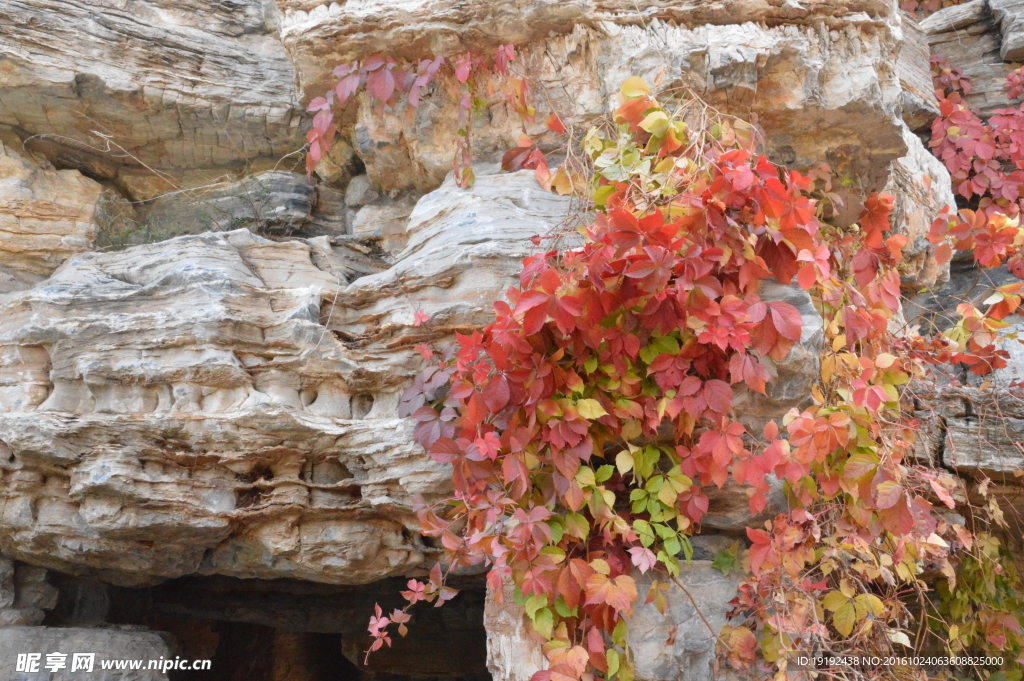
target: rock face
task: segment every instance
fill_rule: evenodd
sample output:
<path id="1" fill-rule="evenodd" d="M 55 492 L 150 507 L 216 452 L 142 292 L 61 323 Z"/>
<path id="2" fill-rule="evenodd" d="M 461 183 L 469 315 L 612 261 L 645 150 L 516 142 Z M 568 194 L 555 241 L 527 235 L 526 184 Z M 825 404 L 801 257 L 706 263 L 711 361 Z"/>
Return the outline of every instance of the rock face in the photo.
<path id="1" fill-rule="evenodd" d="M 939 208 L 955 203 L 947 173 L 921 141 L 935 112 L 927 52 L 944 52 L 976 81 L 972 102 L 986 111 L 1006 103 L 1001 81 L 1024 55 L 1020 0 L 978 0 L 936 13 L 919 25 L 900 13 L 893 0 L 570 0 L 363 0 L 355 3 L 314 0 L 0 0 L 0 553 L 0 681 L 13 678 L 14 654 L 77 647 L 120 659 L 182 655 L 215 660 L 218 677 L 232 681 L 316 681 L 363 676 L 365 681 L 487 681 L 527 681 L 543 661 L 510 597 L 485 604 L 480 577 L 467 576 L 461 600 L 419 619 L 429 635 L 401 641 L 360 672 L 367 615 L 438 558 L 440 546 L 418 534 L 413 498 L 439 499 L 450 490 L 449 472 L 413 444 L 410 424 L 396 417 L 399 396 L 423 363 L 414 346 L 448 341 L 487 323 L 540 233 L 573 244 L 578 205 L 540 189 L 531 171 L 499 174 L 495 163 L 523 131 L 496 78 L 477 73 L 481 112 L 472 131 L 477 180 L 473 190 L 459 189 L 448 176 L 459 118 L 443 77 L 428 88 L 418 109 L 375 111 L 363 95 L 338 116 L 340 140 L 308 179 L 297 167 L 310 120 L 304 105 L 329 86 L 334 65 L 380 52 L 403 60 L 517 46 L 516 73 L 528 77 L 538 122 L 525 128 L 548 152 L 564 144 L 541 123 L 554 110 L 579 133 L 614 109 L 619 84 L 628 76 L 695 91 L 721 111 L 759 122 L 770 158 L 804 170 L 826 161 L 847 186 L 841 222 L 852 223 L 868 190 L 896 195 L 895 228 L 909 238 L 903 287 L 940 290 L 917 301 L 936 320 L 938 308 L 971 289 L 964 265 L 937 267 L 924 235 Z M 694 563 L 670 595 L 667 615 L 638 606 L 632 632 L 640 681 L 700 681 L 724 678 L 714 665 L 714 629 L 721 625 L 736 582 L 709 567 L 715 553 L 743 539 L 744 529 L 787 507 L 779 484 L 762 515 L 752 519 L 744 489 L 715 488 Z M 922 456 L 1018 493 L 1024 415 L 1013 390 L 1024 356 L 992 384 L 921 397 Z M 766 396 L 743 395 L 738 416 L 751 429 L 806 401 L 817 376 L 823 323 L 804 292 L 766 281 L 761 296 L 793 303 L 803 316 L 804 334 Z M 164 679 L 150 670 L 132 679 Z"/>
<path id="2" fill-rule="evenodd" d="M 0 3 L 0 52 L 5 60 L 0 75 L 0 124 L 14 128 L 20 136 L 43 135 L 37 146 L 63 165 L 83 169 L 95 176 L 117 179 L 140 199 L 175 187 L 154 174 L 153 169 L 172 173 L 227 167 L 239 162 L 275 159 L 301 146 L 300 111 L 292 66 L 276 33 L 276 8 L 260 0 L 234 0 L 214 3 L 192 0 L 145 0 L 138 2 L 95 0 L 5 0 Z"/>
<path id="3" fill-rule="evenodd" d="M 542 123 L 550 108 L 583 129 L 614 109 L 619 84 L 631 75 L 689 86 L 722 111 L 747 118 L 755 114 L 767 132 L 767 149 L 777 161 L 807 167 L 825 160 L 879 190 L 885 183 L 887 163 L 907 153 L 899 122 L 902 110 L 900 76 L 896 69 L 901 35 L 898 18 L 874 6 L 875 18 L 819 4 L 802 21 L 761 23 L 772 13 L 757 3 L 736 3 L 731 21 L 723 3 L 684 3 L 682 7 L 657 13 L 650 23 L 632 11 L 632 1 L 611 10 L 570 4 L 552 5 L 548 15 L 570 13 L 558 34 L 522 48 L 519 63 L 538 93 L 538 123 L 526 129 L 537 140 L 550 139 Z M 406 110 L 380 117 L 365 103 L 360 109 L 354 132 L 356 149 L 373 179 L 386 188 L 433 187 L 450 167 L 458 117 L 454 103 L 440 90 L 414 112 Z M 479 159 L 498 158 L 518 137 L 521 123 L 502 98 L 495 100 L 474 128 L 474 145 Z M 312 11 L 304 22 L 299 21 L 300 12 L 285 13 L 283 34 L 292 51 L 322 42 L 322 35 L 350 29 L 352 17 L 338 4 L 329 11 Z M 323 61 L 305 77 L 322 88 Z M 925 80 L 919 62 L 913 72 L 918 81 Z M 466 5 L 458 4 L 448 10 L 453 15 Z M 718 17 L 715 21 L 693 21 L 706 16 Z M 402 27 L 407 16 L 395 21 Z M 422 30 L 412 23 L 408 30 Z"/>
<path id="4" fill-rule="evenodd" d="M 567 201 L 542 191 L 526 170 L 514 176 L 483 176 L 472 193 L 446 187 L 420 201 L 409 222 L 409 244 L 391 266 L 344 240 L 333 246 L 328 238 L 274 243 L 243 230 L 188 236 L 114 253 L 78 255 L 36 287 L 0 299 L 0 343 L 4 370 L 0 512 L 0 548 L 17 559 L 68 572 L 86 572 L 115 583 L 140 583 L 199 572 L 248 577 L 285 577 L 353 584 L 421 569 L 437 552 L 416 534 L 410 496 L 443 494 L 448 484 L 446 470 L 426 457 L 411 440 L 409 422 L 397 419 L 397 396 L 419 364 L 413 344 L 486 322 L 489 305 L 513 280 L 518 261 L 530 251 L 529 236 L 549 231 L 565 212 Z M 437 322 L 428 332 L 412 328 L 412 312 L 425 309 Z"/>
<path id="5" fill-rule="evenodd" d="M 884 190 L 896 197 L 891 222 L 894 232 L 909 237 L 903 252 L 905 263 L 901 272 L 901 285 L 907 292 L 940 286 L 949 280 L 949 264 L 937 265 L 934 256 L 935 247 L 926 240 L 933 222 L 941 209 L 948 206 L 955 211 L 956 203 L 949 174 L 942 162 L 930 153 L 923 143 L 905 125 L 903 135 L 908 153 L 890 165 L 890 177 Z"/>
<path id="6" fill-rule="evenodd" d="M 0 668 L 0 681 L 78 681 L 84 679 L 98 679 L 104 681 L 165 681 L 169 678 L 163 671 L 146 669 L 134 672 L 101 670 L 101 661 L 128 660 L 158 661 L 170 657 L 167 645 L 155 632 L 125 630 L 29 627 L 14 627 L 2 630 L 0 637 L 0 659 L 4 660 L 4 666 Z M 40 655 L 39 665 L 32 673 L 16 672 L 8 661 L 16 660 L 18 655 Z M 75 653 L 94 654 L 92 673 L 80 670 L 71 671 Z M 48 656 L 55 653 L 65 655 L 64 659 L 58 658 L 53 662 L 63 662 L 64 668 L 47 669 Z"/>
<path id="7" fill-rule="evenodd" d="M 715 658 L 717 635 L 726 622 L 727 603 L 737 595 L 738 576 L 727 577 L 711 567 L 711 561 L 697 560 L 682 569 L 679 580 L 684 588 L 674 588 L 667 592 L 665 614 L 660 614 L 654 604 L 638 605 L 629 619 L 629 645 L 633 655 L 637 678 L 646 681 L 712 681 L 720 678 Z M 540 646 L 530 635 L 529 622 L 522 607 L 514 602 L 511 589 L 506 587 L 501 604 L 490 592 L 485 610 L 485 621 L 488 631 L 488 668 L 496 679 L 528 681 L 535 672 L 546 667 Z M 651 585 L 651 578 L 635 573 L 641 604 Z"/>
<path id="8" fill-rule="evenodd" d="M 51 167 L 42 167 L 0 142 L 0 293 L 26 288 L 46 277 L 71 255 L 91 248 L 98 232 L 93 216 L 104 187 L 73 170 L 55 170 Z"/>
<path id="9" fill-rule="evenodd" d="M 994 109 L 1006 107 L 1008 103 L 1003 84 L 1008 74 L 1020 66 L 1024 58 L 1024 35 L 1021 31 L 1019 3 L 1012 0 L 973 0 L 967 3 L 940 10 L 921 22 L 921 28 L 927 35 L 932 52 L 945 57 L 970 77 L 973 90 L 967 97 L 968 103 L 984 117 L 991 115 Z"/>

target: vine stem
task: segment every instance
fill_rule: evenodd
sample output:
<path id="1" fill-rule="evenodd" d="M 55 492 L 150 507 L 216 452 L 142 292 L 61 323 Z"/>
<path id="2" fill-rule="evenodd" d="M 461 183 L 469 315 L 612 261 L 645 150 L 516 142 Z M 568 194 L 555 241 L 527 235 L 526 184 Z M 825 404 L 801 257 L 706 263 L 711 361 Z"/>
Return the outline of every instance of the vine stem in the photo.
<path id="1" fill-rule="evenodd" d="M 697 614 L 716 640 L 718 642 L 727 647 L 726 642 L 721 638 L 700 609 L 695 598 L 689 590 L 675 576 L 669 575 L 674 584 L 682 590 L 691 602 Z"/>

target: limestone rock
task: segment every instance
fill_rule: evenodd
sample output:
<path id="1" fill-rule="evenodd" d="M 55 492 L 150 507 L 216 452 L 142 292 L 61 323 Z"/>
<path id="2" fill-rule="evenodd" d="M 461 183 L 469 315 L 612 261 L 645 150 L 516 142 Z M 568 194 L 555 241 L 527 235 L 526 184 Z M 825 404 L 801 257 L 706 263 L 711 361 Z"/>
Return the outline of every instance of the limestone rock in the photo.
<path id="1" fill-rule="evenodd" d="M 687 0 L 667 4 L 662 0 L 575 0 L 567 3 L 556 0 L 519 0 L 497 3 L 483 1 L 427 0 L 410 4 L 397 4 L 384 0 L 369 0 L 358 5 L 311 0 L 276 0 L 281 12 L 280 28 L 282 40 L 293 57 L 306 96 L 311 96 L 311 86 L 321 90 L 328 73 L 337 63 L 380 52 L 400 57 L 421 57 L 428 51 L 438 54 L 454 54 L 471 50 L 487 52 L 504 43 L 520 44 L 539 41 L 551 34 L 570 34 L 576 26 L 639 25 L 658 20 L 689 25 L 720 25 L 749 23 L 817 23 L 832 29 L 843 26 L 851 17 L 885 17 L 893 14 L 893 5 L 883 0 L 855 0 L 838 5 L 830 0 L 806 0 L 802 2 L 781 4 L 764 0 Z"/>
<path id="2" fill-rule="evenodd" d="M 113 179 L 123 172 L 155 177 L 151 169 L 175 171 L 228 166 L 289 153 L 302 146 L 301 111 L 294 83 L 294 70 L 277 35 L 277 13 L 272 3 L 255 0 L 215 3 L 198 0 L 143 0 L 136 2 L 97 0 L 5 0 L 0 3 L 0 48 L 5 66 L 0 75 L 0 123 L 16 130 L 23 137 L 45 135 L 33 144 L 62 165 L 88 170 L 91 175 Z"/>
<path id="3" fill-rule="evenodd" d="M 0 636 L 0 658 L 5 662 L 0 668 L 0 681 L 83 681 L 88 678 L 103 681 L 167 681 L 167 675 L 159 670 L 119 671 L 100 669 L 100 662 L 107 660 L 136 659 L 157 661 L 171 657 L 166 643 L 154 632 L 138 629 L 103 629 L 24 627 L 5 628 Z M 21 653 L 42 655 L 38 671 L 31 673 L 14 671 L 14 662 Z M 71 672 L 73 653 L 95 653 L 92 672 L 79 671 Z M 46 670 L 47 654 L 64 653 L 65 668 L 52 672 Z"/>
<path id="4" fill-rule="evenodd" d="M 629 621 L 628 642 L 634 654 L 636 678 L 645 681 L 712 681 L 719 678 L 715 662 L 716 637 L 726 622 L 727 603 L 736 595 L 740 577 L 735 573 L 727 577 L 711 567 L 711 561 L 695 561 L 682 568 L 679 579 L 688 593 L 677 587 L 670 588 L 667 594 L 667 606 L 665 615 L 660 614 L 654 604 L 642 605 L 638 603 Z M 638 578 L 638 591 L 642 598 L 649 588 L 651 578 L 647 576 Z"/>
<path id="5" fill-rule="evenodd" d="M 898 30 L 885 22 L 850 19 L 839 31 L 809 24 L 773 25 L 733 22 L 723 25 L 687 25 L 658 20 L 645 27 L 604 21 L 597 29 L 576 24 L 572 30 L 521 48 L 518 63 L 537 92 L 538 122 L 526 131 L 543 145 L 557 146 L 556 138 L 544 129 L 543 121 L 551 108 L 569 122 L 584 129 L 616 107 L 618 86 L 633 74 L 653 83 L 660 73 L 669 75 L 665 85 L 687 84 L 724 112 L 749 118 L 756 114 L 767 135 L 767 150 L 777 161 L 805 167 L 829 160 L 836 169 L 862 178 L 865 184 L 880 189 L 885 182 L 888 163 L 907 153 L 900 126 L 900 80 L 895 68 L 899 45 Z M 380 117 L 365 98 L 359 109 L 353 142 L 372 179 L 383 188 L 434 188 L 450 167 L 458 119 L 456 105 L 440 87 L 413 112 L 401 107 Z M 482 161 L 495 160 L 518 139 L 521 123 L 504 99 L 497 99 L 473 125 L 474 154 Z"/>
<path id="6" fill-rule="evenodd" d="M 932 52 L 945 57 L 955 66 L 963 70 L 972 81 L 972 91 L 966 98 L 969 104 L 984 117 L 990 116 L 995 109 L 1006 107 L 1008 103 L 1003 84 L 1008 74 L 1022 64 L 1004 62 L 1003 49 L 1003 26 L 990 6 L 989 0 L 972 0 L 971 2 L 942 9 L 922 21 L 921 27 L 927 35 Z M 1015 52 L 1007 54 L 1007 59 L 1019 60 L 1023 58 Z"/>
<path id="7" fill-rule="evenodd" d="M 1000 56 L 1004 62 L 1019 62 L 1024 61 L 1024 0 L 987 0 L 995 19 L 999 21 L 1002 38 L 1000 48 Z"/>
<path id="8" fill-rule="evenodd" d="M 177 236 L 213 231 L 227 231 L 242 228 L 264 235 L 289 236 L 298 232 L 309 218 L 317 201 L 317 190 L 300 174 L 282 171 L 268 171 L 250 176 L 239 181 L 219 184 L 195 190 L 171 193 L 156 199 L 142 210 L 141 225 L 135 233 L 126 235 L 121 246 L 156 242 Z"/>
<path id="9" fill-rule="evenodd" d="M 9 559 L 0 556 L 0 609 L 11 607 L 14 603 L 15 597 L 14 562 Z"/>
<path id="10" fill-rule="evenodd" d="M 943 285 L 949 278 L 949 264 L 937 265 L 934 256 L 935 246 L 928 242 L 927 237 L 933 221 L 943 207 L 947 206 L 956 211 L 956 199 L 952 191 L 951 179 L 943 163 L 928 150 L 916 135 L 905 126 L 902 133 L 909 153 L 891 164 L 889 181 L 884 190 L 896 197 L 895 206 L 891 219 L 894 233 L 908 236 L 908 241 L 903 251 L 905 264 L 901 270 L 901 282 L 905 290 L 913 291 Z"/>
<path id="11" fill-rule="evenodd" d="M 356 239 L 271 242 L 243 230 L 187 236 L 117 252 L 78 255 L 33 289 L 0 297 L 0 368 L 5 385 L 0 393 L 0 546 L 15 559 L 123 584 L 145 583 L 198 572 L 263 578 L 290 577 L 330 583 L 361 583 L 422 569 L 438 552 L 416 534 L 411 495 L 443 495 L 450 485 L 448 473 L 411 441 L 411 424 L 396 417 L 398 396 L 422 362 L 412 345 L 488 321 L 492 301 L 514 282 L 520 259 L 533 250 L 529 237 L 551 230 L 567 213 L 568 201 L 541 190 L 530 172 L 489 177 L 484 169 L 473 192 L 447 186 L 418 202 L 409 225 L 410 243 L 391 266 Z M 412 327 L 414 308 L 434 315 L 429 329 Z"/>
<path id="12" fill-rule="evenodd" d="M 760 298 L 765 302 L 784 301 L 793 306 L 801 315 L 801 338 L 799 343 L 794 344 L 786 358 L 776 364 L 776 377 L 766 387 L 766 395 L 760 395 L 743 385 L 735 387 L 736 418 L 752 433 L 760 433 L 767 421 L 781 416 L 792 408 L 800 408 L 808 402 L 811 388 L 817 381 L 820 364 L 820 351 L 824 338 L 824 324 L 809 295 L 797 286 L 786 286 L 772 279 L 762 281 L 759 291 Z"/>
<path id="13" fill-rule="evenodd" d="M 532 635 L 531 626 L 524 607 L 516 603 L 514 597 L 514 584 L 508 579 L 503 585 L 499 601 L 497 593 L 489 586 L 484 611 L 484 626 L 487 632 L 487 668 L 495 681 L 530 681 L 535 672 L 547 668 L 547 661 L 543 653 L 541 642 Z"/>
<path id="14" fill-rule="evenodd" d="M 637 679 L 641 681 L 710 681 L 717 679 L 715 661 L 716 636 L 726 621 L 727 604 L 737 593 L 739 575 L 725 576 L 711 567 L 711 561 L 696 560 L 681 570 L 680 581 L 687 591 L 672 586 L 667 593 L 666 614 L 660 614 L 654 604 L 641 605 L 653 578 L 635 573 L 640 598 L 628 620 L 629 630 L 628 643 L 633 653 Z M 511 597 L 511 588 L 505 587 L 504 603 L 498 603 L 491 591 L 485 608 L 485 624 L 488 630 L 488 667 L 496 681 L 527 681 L 545 662 L 539 645 L 531 636 L 529 622 L 523 610 Z"/>
<path id="15" fill-rule="evenodd" d="M 5 558 L 0 558 L 0 627 L 23 626 L 33 626 L 42 623 L 45 617 L 45 612 L 54 608 L 57 602 L 58 590 L 48 583 L 47 570 L 38 567 L 15 563 Z"/>
<path id="16" fill-rule="evenodd" d="M 26 288 L 46 277 L 71 255 L 91 248 L 98 232 L 93 216 L 104 187 L 74 170 L 58 170 L 42 167 L 0 142 L 0 293 Z"/>
<path id="17" fill-rule="evenodd" d="M 902 91 L 900 96 L 903 121 L 913 131 L 930 131 L 931 122 L 939 114 L 938 101 L 935 95 L 930 68 L 930 52 L 927 36 L 916 21 L 908 15 L 904 14 L 901 21 L 903 40 L 899 52 L 897 65 Z"/>

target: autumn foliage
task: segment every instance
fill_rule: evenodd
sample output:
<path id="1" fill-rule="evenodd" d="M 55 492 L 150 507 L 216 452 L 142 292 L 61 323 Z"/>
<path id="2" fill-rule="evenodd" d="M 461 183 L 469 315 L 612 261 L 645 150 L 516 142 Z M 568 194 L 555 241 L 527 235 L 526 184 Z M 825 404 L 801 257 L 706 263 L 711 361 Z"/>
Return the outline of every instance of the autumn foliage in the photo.
<path id="1" fill-rule="evenodd" d="M 411 606 L 423 600 L 440 604 L 456 595 L 445 583 L 452 570 L 484 564 L 494 590 L 510 581 L 543 644 L 550 665 L 534 681 L 633 680 L 634 666 L 628 646 L 628 617 L 643 602 L 660 607 L 692 554 L 690 540 L 708 512 L 707 486 L 739 485 L 748 492 L 751 513 L 762 511 L 774 480 L 781 481 L 791 510 L 747 532 L 749 547 L 715 563 L 741 565 L 747 571 L 728 627 L 716 633 L 724 661 L 759 678 L 793 671 L 797 654 L 909 654 L 923 634 L 944 651 L 976 649 L 1020 652 L 1019 602 L 995 596 L 1016 578 L 1010 569 L 993 570 L 1003 549 L 995 536 L 941 511 L 955 508 L 962 485 L 949 473 L 920 465 L 912 458 L 917 423 L 900 406 L 908 385 L 937 363 L 963 363 L 981 373 L 998 365 L 998 310 L 964 310 L 966 320 L 944 337 L 895 336 L 892 323 L 901 306 L 899 269 L 906 237 L 890 232 L 891 195 L 870 195 L 856 226 L 839 227 L 822 222 L 822 181 L 777 166 L 756 152 L 756 131 L 747 124 L 711 114 L 686 97 L 674 108 L 663 105 L 640 79 L 630 78 L 610 125 L 593 129 L 580 141 L 591 167 L 587 195 L 595 211 L 571 248 L 543 251 L 525 260 L 518 281 L 495 306 L 495 321 L 445 350 L 418 348 L 430 364 L 402 397 L 401 414 L 416 420 L 414 436 L 436 461 L 451 465 L 455 492 L 448 502 L 418 508 L 423 533 L 440 538 L 447 556 L 426 581 L 409 580 L 406 608 L 373 616 L 371 651 L 391 642 L 392 624 L 403 634 Z M 775 421 L 743 423 L 741 401 L 766 394 L 798 345 L 803 357 L 821 355 L 820 377 L 804 404 Z M 896 664 L 884 668 L 844 665 L 819 669 L 842 679 L 924 679 L 918 667 Z M 543 185 L 557 191 L 553 178 L 576 170 L 550 168 L 528 139 L 506 155 L 506 166 L 534 168 Z M 952 635 L 944 619 L 921 609 L 937 579 L 944 590 L 937 612 L 969 611 L 971 623 Z M 989 576 L 992 596 L 963 601 L 961 576 L 973 569 Z M 804 334 L 805 316 L 777 293 L 785 286 L 804 291 L 804 314 L 821 316 L 823 334 Z M 948 212 L 932 236 L 950 249 L 964 245 L 958 223 Z M 658 575 L 645 594 L 638 592 L 636 572 Z"/>

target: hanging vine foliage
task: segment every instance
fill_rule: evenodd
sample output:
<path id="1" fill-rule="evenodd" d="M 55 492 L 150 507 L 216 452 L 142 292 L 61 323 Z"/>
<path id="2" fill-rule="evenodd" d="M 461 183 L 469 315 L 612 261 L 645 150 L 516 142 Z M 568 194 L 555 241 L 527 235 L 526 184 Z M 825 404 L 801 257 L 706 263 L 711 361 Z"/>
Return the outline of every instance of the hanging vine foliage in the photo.
<path id="1" fill-rule="evenodd" d="M 1005 289 L 985 312 L 963 305 L 961 321 L 940 338 L 893 334 L 901 303 L 899 269 L 906 237 L 889 231 L 892 195 L 868 196 L 858 223 L 842 229 L 823 221 L 828 179 L 779 168 L 757 153 L 755 129 L 743 122 L 716 115 L 695 98 L 667 108 L 638 77 L 628 79 L 611 124 L 591 130 L 581 142 L 593 174 L 586 193 L 595 212 L 573 248 L 543 252 L 525 260 L 518 281 L 495 306 L 495 321 L 443 352 L 420 346 L 429 365 L 402 397 L 401 414 L 417 421 L 413 435 L 435 460 L 451 465 L 455 494 L 445 503 L 417 508 L 424 534 L 440 538 L 447 556 L 426 581 L 409 580 L 406 609 L 377 613 L 370 623 L 371 651 L 390 644 L 394 625 L 404 635 L 410 607 L 420 601 L 443 603 L 457 593 L 444 583 L 451 570 L 484 564 L 494 593 L 511 580 L 550 663 L 534 681 L 633 680 L 635 672 L 627 640 L 629 614 L 643 601 L 664 609 L 665 595 L 693 555 L 690 540 L 708 511 L 707 485 L 739 484 L 748 490 L 751 514 L 762 512 L 773 480 L 782 481 L 791 510 L 748 532 L 749 549 L 719 556 L 716 566 L 741 564 L 747 573 L 719 643 L 723 660 L 760 678 L 925 679 L 928 672 L 904 660 L 916 650 L 1000 652 L 1003 670 L 982 678 L 1019 681 L 1022 644 L 1019 581 L 996 534 L 985 529 L 1003 521 L 996 512 L 948 516 L 965 493 L 958 478 L 912 459 L 917 422 L 900 405 L 910 382 L 925 378 L 931 365 L 956 362 L 982 374 L 1003 363 L 1006 353 L 998 348 L 999 320 L 1019 304 L 1018 292 Z M 740 396 L 768 393 L 781 365 L 796 345 L 821 354 L 820 378 L 804 406 L 750 433 L 737 417 Z M 804 335 L 805 320 L 794 306 L 763 293 L 781 285 L 806 291 L 825 326 L 820 348 Z M 795 666 L 796 658 L 805 655 L 892 656 L 892 664 L 819 664 L 817 677 Z M 528 139 L 506 155 L 507 168 L 533 167 L 549 189 L 554 175 Z M 965 245 L 956 219 L 947 212 L 932 231 L 942 257 Z M 638 593 L 636 572 L 658 575 L 647 594 Z M 1005 248 L 982 263 L 1000 263 L 1012 253 Z M 1014 245 L 1024 236 L 1008 218 Z M 548 128 L 565 127 L 556 115 Z"/>

